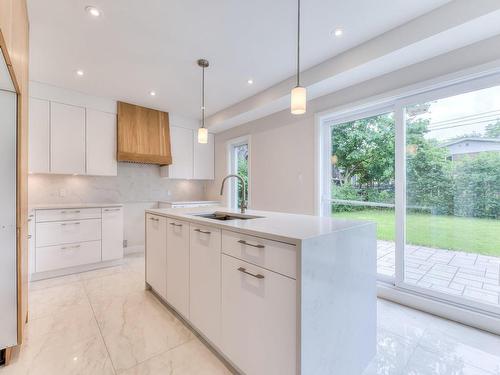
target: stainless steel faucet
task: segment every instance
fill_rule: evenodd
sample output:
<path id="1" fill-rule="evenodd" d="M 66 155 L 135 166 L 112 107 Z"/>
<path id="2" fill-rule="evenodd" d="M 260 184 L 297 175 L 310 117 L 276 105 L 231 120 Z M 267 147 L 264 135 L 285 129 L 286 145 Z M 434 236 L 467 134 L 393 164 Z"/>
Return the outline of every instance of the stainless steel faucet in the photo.
<path id="1" fill-rule="evenodd" d="M 220 193 L 221 197 L 223 194 L 225 181 L 230 178 L 233 177 L 239 179 L 241 183 L 242 187 L 242 198 L 239 203 L 240 213 L 244 214 L 247 207 L 246 191 L 245 187 L 245 183 L 242 177 L 238 175 L 234 174 L 230 174 L 225 177 L 222 181 Z"/>

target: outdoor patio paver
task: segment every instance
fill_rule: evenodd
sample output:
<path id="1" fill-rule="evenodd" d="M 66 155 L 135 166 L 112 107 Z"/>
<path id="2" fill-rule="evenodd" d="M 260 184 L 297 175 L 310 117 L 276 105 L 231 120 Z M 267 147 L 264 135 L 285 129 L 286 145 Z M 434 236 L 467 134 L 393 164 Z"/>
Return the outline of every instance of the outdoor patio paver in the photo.
<path id="1" fill-rule="evenodd" d="M 457 296 L 461 296 L 481 302 L 500 306 L 500 258 L 456 251 L 410 245 L 405 248 L 405 281 L 418 286 Z M 377 248 L 377 270 L 379 274 L 391 277 L 395 276 L 395 243 L 388 241 L 378 241 Z"/>

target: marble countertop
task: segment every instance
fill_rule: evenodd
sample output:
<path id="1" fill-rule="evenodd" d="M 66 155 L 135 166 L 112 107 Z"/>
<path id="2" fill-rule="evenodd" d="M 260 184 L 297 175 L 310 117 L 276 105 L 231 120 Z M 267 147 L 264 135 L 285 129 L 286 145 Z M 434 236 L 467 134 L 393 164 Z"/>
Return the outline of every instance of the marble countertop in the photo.
<path id="1" fill-rule="evenodd" d="M 239 211 L 220 206 L 212 207 L 171 208 L 163 209 L 149 209 L 145 212 L 158 215 L 229 230 L 246 234 L 253 235 L 290 243 L 297 244 L 306 239 L 310 239 L 353 228 L 366 225 L 376 225 L 368 221 L 343 220 L 317 216 L 293 214 L 275 212 L 251 210 L 247 210 L 246 214 L 263 217 L 246 220 L 237 220 L 221 221 L 195 216 L 195 214 L 212 213 L 216 211 L 220 211 L 232 213 L 239 213 Z"/>
<path id="2" fill-rule="evenodd" d="M 56 204 L 44 204 L 30 205 L 29 208 L 30 210 L 45 209 L 54 209 L 75 208 L 88 208 L 111 207 L 122 207 L 123 205 L 119 203 L 58 203 Z"/>

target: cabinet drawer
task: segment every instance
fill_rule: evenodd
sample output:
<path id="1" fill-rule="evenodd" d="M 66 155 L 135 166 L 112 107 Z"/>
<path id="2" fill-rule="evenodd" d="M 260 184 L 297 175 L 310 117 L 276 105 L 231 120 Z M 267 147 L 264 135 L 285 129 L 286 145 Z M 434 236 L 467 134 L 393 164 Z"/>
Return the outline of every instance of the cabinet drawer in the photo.
<path id="1" fill-rule="evenodd" d="M 224 253 L 270 270 L 271 270 L 296 279 L 296 246 L 279 242 L 227 231 L 222 231 L 222 251 Z"/>
<path id="2" fill-rule="evenodd" d="M 78 243 L 45 247 L 36 249 L 36 272 L 41 272 L 59 269 L 76 266 L 100 262 L 101 260 L 101 245 L 100 241 L 94 241 L 90 242 Z"/>
<path id="3" fill-rule="evenodd" d="M 296 374 L 296 346 L 297 342 L 296 301 L 296 281 L 284 276 L 223 254 L 222 263 L 222 351 L 247 375 L 262 374 L 270 374 L 283 375 Z"/>
<path id="4" fill-rule="evenodd" d="M 101 218 L 101 208 L 72 208 L 70 209 L 61 209 L 39 210 L 36 211 L 36 222 L 60 221 L 69 220 L 75 220 L 90 219 Z"/>
<path id="5" fill-rule="evenodd" d="M 36 223 L 36 247 L 50 246 L 55 245 L 100 240 L 101 238 L 101 219 L 92 219 L 90 220 L 77 220 L 58 222 L 54 222 Z"/>

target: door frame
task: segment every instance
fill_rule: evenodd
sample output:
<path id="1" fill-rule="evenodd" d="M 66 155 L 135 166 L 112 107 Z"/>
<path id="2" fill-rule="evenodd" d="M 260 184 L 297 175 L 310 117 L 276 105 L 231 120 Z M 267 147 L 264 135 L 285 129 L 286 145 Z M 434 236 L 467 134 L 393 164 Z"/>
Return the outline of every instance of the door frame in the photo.
<path id="1" fill-rule="evenodd" d="M 441 305 L 438 310 L 441 316 L 457 320 L 456 310 L 462 310 L 465 316 L 483 316 L 482 323 L 477 325 L 480 328 L 499 333 L 492 322 L 500 322 L 500 307 L 479 302 L 404 283 L 404 249 L 406 241 L 406 129 L 404 109 L 407 105 L 434 100 L 500 85 L 500 60 L 495 62 L 406 87 L 381 95 L 339 107 L 335 110 L 329 110 L 315 114 L 315 215 L 325 216 L 325 194 L 329 194 L 330 188 L 326 178 L 329 173 L 330 160 L 326 151 L 331 148 L 329 129 L 332 124 L 351 121 L 388 109 L 394 112 L 395 124 L 395 197 L 396 245 L 395 260 L 396 274 L 393 280 L 379 280 L 379 290 L 385 298 L 392 295 L 396 301 L 409 300 L 426 312 L 426 305 L 421 303 L 422 298 Z M 474 319 L 465 319 L 467 324 L 473 325 Z M 436 309 L 429 308 L 429 312 L 436 313 Z"/>

